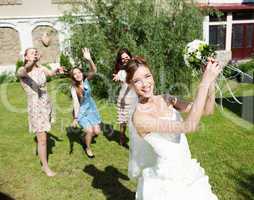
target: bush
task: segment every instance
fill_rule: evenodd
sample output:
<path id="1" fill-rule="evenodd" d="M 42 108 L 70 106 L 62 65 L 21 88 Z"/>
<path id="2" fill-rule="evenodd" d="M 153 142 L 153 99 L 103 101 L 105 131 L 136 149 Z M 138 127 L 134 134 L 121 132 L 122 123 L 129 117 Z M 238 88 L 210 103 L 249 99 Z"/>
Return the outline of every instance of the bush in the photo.
<path id="1" fill-rule="evenodd" d="M 16 63 L 16 68 L 15 75 L 21 66 L 22 67 L 24 65 L 24 61 L 20 59 L 18 59 Z M 16 81 L 19 82 L 19 80 L 20 79 L 16 78 Z"/>
<path id="2" fill-rule="evenodd" d="M 57 90 L 58 91 L 70 97 L 71 99 L 71 89 L 70 91 L 71 86 L 71 82 L 69 78 L 62 78 L 64 79 L 59 79 L 55 82 Z"/>
<path id="3" fill-rule="evenodd" d="M 60 66 L 64 66 L 66 68 L 64 69 L 71 70 L 72 66 L 73 67 L 70 61 L 70 60 L 69 56 L 63 53 L 61 53 L 60 56 Z"/>
<path id="4" fill-rule="evenodd" d="M 202 21 L 203 17 L 202 12 L 191 3 L 188 3 L 184 0 L 165 0 L 163 4 L 156 4 L 157 1 L 152 0 L 142 1 L 133 0 L 119 1 L 115 0 L 109 1 L 98 0 L 88 1 L 88 0 L 77 7 L 73 7 L 72 11 L 61 18 L 63 22 L 67 23 L 71 29 L 71 36 L 70 40 L 72 57 L 82 59 L 81 48 L 86 47 L 90 48 L 99 72 L 97 77 L 93 81 L 93 86 L 97 96 L 115 99 L 119 85 L 112 82 L 112 74 L 116 55 L 119 48 L 126 47 L 131 51 L 133 55 L 140 55 L 145 57 L 150 65 L 153 72 L 156 83 L 156 91 L 160 93 L 167 92 L 178 94 L 184 94 L 191 84 L 191 70 L 185 66 L 183 59 L 183 50 L 187 43 L 202 36 Z M 85 17 L 80 15 L 81 12 L 87 15 L 89 11 L 89 17 Z"/>
<path id="5" fill-rule="evenodd" d="M 16 82 L 17 80 L 16 76 L 10 73 L 4 73 L 0 75 L 0 84 L 5 83 Z"/>
<path id="6" fill-rule="evenodd" d="M 16 71 L 17 73 L 18 69 L 24 65 L 24 61 L 19 59 L 18 61 L 17 59 L 16 66 Z"/>
<path id="7" fill-rule="evenodd" d="M 254 59 L 251 60 L 243 63 L 237 63 L 237 62 L 233 64 L 229 64 L 229 67 L 231 66 L 247 74 L 247 75 L 242 74 L 237 71 L 231 69 L 226 66 L 223 71 L 223 74 L 226 78 L 238 80 L 236 81 L 241 82 L 253 82 L 254 66 Z"/>
<path id="8" fill-rule="evenodd" d="M 254 68 L 254 59 L 251 60 L 247 62 L 243 63 L 242 63 L 238 65 L 238 68 L 242 71 L 249 74 L 249 75 L 253 76 Z"/>

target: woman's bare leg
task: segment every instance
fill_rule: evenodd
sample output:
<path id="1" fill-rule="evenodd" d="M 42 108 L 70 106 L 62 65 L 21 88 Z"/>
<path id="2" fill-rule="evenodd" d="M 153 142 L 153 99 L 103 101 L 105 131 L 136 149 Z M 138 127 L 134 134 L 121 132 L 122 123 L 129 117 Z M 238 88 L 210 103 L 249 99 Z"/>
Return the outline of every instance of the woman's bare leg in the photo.
<path id="1" fill-rule="evenodd" d="M 120 144 L 123 145 L 126 143 L 126 137 L 125 133 L 126 129 L 126 123 L 120 123 Z"/>
<path id="2" fill-rule="evenodd" d="M 100 134 L 101 130 L 99 125 L 95 125 L 91 128 L 93 128 L 93 132 L 94 136 L 96 136 Z"/>
<path id="3" fill-rule="evenodd" d="M 86 132 L 84 140 L 86 147 L 86 151 L 87 155 L 91 157 L 94 156 L 90 146 L 92 141 L 93 135 L 93 131 L 92 127 L 88 127 L 90 128 L 86 128 L 85 131 Z"/>
<path id="4" fill-rule="evenodd" d="M 40 132 L 38 133 L 37 134 L 38 150 L 38 154 L 41 162 L 42 164 L 42 169 L 46 174 L 48 176 L 54 176 L 57 174 L 51 170 L 48 165 L 47 156 L 47 134 L 44 132 Z"/>

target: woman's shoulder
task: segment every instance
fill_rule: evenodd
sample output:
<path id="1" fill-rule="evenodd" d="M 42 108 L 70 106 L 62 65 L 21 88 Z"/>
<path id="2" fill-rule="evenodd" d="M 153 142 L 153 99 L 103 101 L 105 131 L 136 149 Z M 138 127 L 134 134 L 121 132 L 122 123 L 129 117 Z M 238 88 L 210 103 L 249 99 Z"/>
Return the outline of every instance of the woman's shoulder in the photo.
<path id="1" fill-rule="evenodd" d="M 76 90 L 74 86 L 75 85 L 71 85 L 71 88 L 70 88 L 72 96 L 74 94 L 76 94 Z"/>
<path id="2" fill-rule="evenodd" d="M 173 96 L 169 94 L 162 94 L 157 96 L 157 101 L 159 101 L 159 102 L 168 106 L 172 106 L 172 100 L 173 102 L 175 100 L 175 96 Z"/>
<path id="3" fill-rule="evenodd" d="M 165 95 L 163 94 L 158 94 L 160 95 L 156 95 L 153 97 L 155 102 L 158 104 L 165 103 Z"/>
<path id="4" fill-rule="evenodd" d="M 50 70 L 48 68 L 40 64 L 38 64 L 37 67 L 37 69 L 43 70 L 47 69 Z"/>
<path id="5" fill-rule="evenodd" d="M 36 68 L 38 70 L 46 74 L 49 74 L 47 73 L 51 70 L 50 69 L 42 65 L 38 64 Z"/>

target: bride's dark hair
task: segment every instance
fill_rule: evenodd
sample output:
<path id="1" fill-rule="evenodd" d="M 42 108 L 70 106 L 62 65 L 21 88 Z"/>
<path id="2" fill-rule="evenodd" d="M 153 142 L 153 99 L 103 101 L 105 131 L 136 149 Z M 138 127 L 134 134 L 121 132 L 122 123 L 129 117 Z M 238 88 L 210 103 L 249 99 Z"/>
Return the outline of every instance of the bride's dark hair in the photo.
<path id="1" fill-rule="evenodd" d="M 150 68 L 147 63 L 145 59 L 144 58 L 139 56 L 134 56 L 136 57 L 132 57 L 130 61 L 127 63 L 126 68 L 127 75 L 126 77 L 126 81 L 129 85 L 130 84 L 134 74 L 139 67 L 141 66 L 146 67 L 150 69 Z"/>

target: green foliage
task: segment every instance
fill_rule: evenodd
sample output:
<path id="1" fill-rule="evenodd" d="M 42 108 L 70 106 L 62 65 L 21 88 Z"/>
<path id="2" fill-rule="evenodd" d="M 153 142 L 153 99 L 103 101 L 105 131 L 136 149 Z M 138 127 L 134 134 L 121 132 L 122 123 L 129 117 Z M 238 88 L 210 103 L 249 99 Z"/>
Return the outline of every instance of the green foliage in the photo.
<path id="1" fill-rule="evenodd" d="M 96 156 L 95 160 L 91 160 L 86 157 L 79 141 L 79 136 L 77 132 L 68 132 L 71 121 L 72 103 L 70 98 L 58 91 L 58 82 L 64 79 L 53 80 L 48 85 L 48 90 L 56 111 L 56 121 L 53 125 L 48 137 L 49 166 L 57 172 L 57 176 L 49 178 L 42 172 L 38 156 L 36 156 L 36 145 L 33 134 L 28 134 L 27 107 L 26 95 L 19 83 L 11 83 L 8 87 L 7 98 L 12 107 L 24 111 L 16 112 L 10 111 L 4 102 L 0 102 L 0 136 L 0 185 L 1 193 L 8 194 L 12 199 L 37 200 L 103 200 L 107 199 L 116 200 L 130 200 L 135 199 L 134 194 L 138 182 L 127 179 L 128 169 L 128 160 L 129 150 L 120 146 L 117 142 L 119 137 L 118 130 L 116 106 L 103 100 L 95 101 L 104 123 L 117 128 L 111 138 L 106 129 L 96 138 L 96 142 L 91 146 Z M 225 108 L 223 112 L 216 108 L 213 116 L 203 118 L 199 131 L 193 134 L 188 134 L 189 145 L 191 149 L 192 157 L 198 160 L 208 176 L 213 191 L 220 200 L 253 200 L 253 185 L 254 161 L 251 157 L 254 153 L 254 143 L 253 124 L 245 121 Z M 248 91 L 253 92 L 254 84 L 240 84 L 241 88 L 238 93 L 240 97 Z"/>
<path id="2" fill-rule="evenodd" d="M 68 78 L 61 78 L 63 79 L 59 79 L 55 81 L 55 82 L 57 86 L 57 90 L 62 93 L 70 97 L 71 99 L 71 94 L 70 90 L 71 84 L 71 80 Z"/>
<path id="3" fill-rule="evenodd" d="M 65 69 L 70 70 L 72 68 L 72 64 L 71 64 L 69 56 L 63 53 L 61 53 L 60 56 L 60 66 L 64 66 Z"/>
<path id="4" fill-rule="evenodd" d="M 10 73 L 4 73 L 0 75 L 0 84 L 5 83 L 16 82 L 17 80 L 16 76 Z"/>
<path id="5" fill-rule="evenodd" d="M 254 59 L 252 59 L 246 62 L 240 63 L 229 64 L 229 66 L 231 66 L 235 67 L 235 68 L 240 70 L 245 73 L 248 74 L 253 77 L 254 73 Z M 231 69 L 227 67 L 224 67 L 223 73 L 225 77 L 233 79 L 238 79 L 236 80 L 241 81 L 241 80 L 243 76 L 239 73 L 240 72 L 234 71 Z"/>
<path id="6" fill-rule="evenodd" d="M 188 44 L 184 50 L 184 56 L 185 64 L 193 70 L 199 74 L 203 71 L 202 70 L 207 63 L 209 57 L 213 57 L 213 59 L 216 55 L 215 49 L 211 46 L 206 43 L 206 42 L 199 40 L 194 40 Z"/>
<path id="7" fill-rule="evenodd" d="M 160 93 L 164 92 L 179 93 L 185 93 L 185 88 L 189 88 L 191 82 L 190 69 L 185 66 L 183 59 L 183 50 L 187 43 L 196 38 L 200 38 L 202 30 L 202 20 L 203 16 L 200 10 L 192 4 L 182 0 L 165 0 L 163 4 L 153 0 L 142 1 L 132 0 L 121 1 L 113 0 L 106 2 L 102 0 L 86 1 L 82 4 L 73 8 L 72 12 L 62 17 L 63 21 L 70 25 L 72 34 L 70 39 L 72 56 L 77 60 L 82 58 L 81 51 L 82 46 L 92 49 L 93 56 L 98 68 L 98 76 L 93 80 L 94 84 L 92 84 L 98 96 L 114 99 L 117 93 L 117 86 L 111 81 L 115 58 L 118 50 L 122 47 L 126 47 L 131 51 L 133 55 L 140 55 L 146 58 L 153 72 L 156 83 L 156 91 Z M 74 14 L 86 13 L 83 16 Z"/>
<path id="8" fill-rule="evenodd" d="M 18 70 L 18 69 L 24 65 L 24 61 L 20 59 L 18 59 L 16 63 L 16 74 Z M 19 80 L 17 77 L 16 81 L 19 82 Z"/>
<path id="9" fill-rule="evenodd" d="M 244 63 L 239 64 L 238 67 L 240 70 L 251 75 L 252 76 L 253 76 L 254 68 L 254 59 L 253 59 L 249 61 Z"/>
<path id="10" fill-rule="evenodd" d="M 18 61 L 17 59 L 16 66 L 16 73 L 20 67 L 24 65 L 24 61 L 19 59 Z"/>

